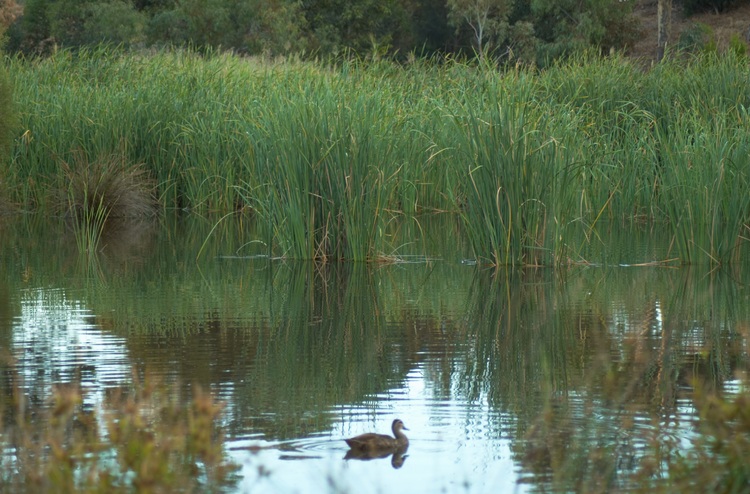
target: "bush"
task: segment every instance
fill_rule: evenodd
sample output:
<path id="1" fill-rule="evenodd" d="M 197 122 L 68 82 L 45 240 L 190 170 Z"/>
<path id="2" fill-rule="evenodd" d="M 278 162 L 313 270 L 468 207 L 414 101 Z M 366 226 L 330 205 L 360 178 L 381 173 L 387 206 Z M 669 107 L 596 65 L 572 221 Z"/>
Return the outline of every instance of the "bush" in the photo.
<path id="1" fill-rule="evenodd" d="M 0 403 L 0 426 L 4 433 L 10 424 L 15 429 L 13 434 L 0 434 L 0 444 L 4 451 L 15 451 L 15 461 L 0 461 L 0 488 L 3 492 L 34 493 L 76 492 L 80 493 L 187 492 L 224 492 L 236 487 L 238 466 L 229 459 L 220 427 L 223 406 L 206 393 L 197 390 L 189 402 L 183 405 L 173 398 L 175 391 L 149 383 L 136 383 L 132 388 L 110 389 L 101 406 L 92 408 L 84 405 L 85 391 L 79 381 L 55 386 L 44 407 L 24 407 L 21 392 L 18 388 L 11 389 L 12 399 Z"/>
<path id="2" fill-rule="evenodd" d="M 678 50 L 689 53 L 693 53 L 701 51 L 706 51 L 713 42 L 713 32 L 710 26 L 703 23 L 696 22 L 682 32 L 679 37 L 677 45 Z"/>

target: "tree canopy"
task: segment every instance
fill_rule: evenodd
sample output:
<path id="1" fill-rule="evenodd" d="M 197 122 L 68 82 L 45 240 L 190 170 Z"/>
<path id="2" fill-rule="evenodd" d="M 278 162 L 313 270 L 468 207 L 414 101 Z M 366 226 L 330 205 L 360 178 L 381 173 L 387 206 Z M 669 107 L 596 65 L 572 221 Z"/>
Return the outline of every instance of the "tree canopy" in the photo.
<path id="1" fill-rule="evenodd" d="M 43 54 L 54 46 L 74 48 L 104 42 L 133 47 L 188 45 L 198 49 L 225 49 L 244 54 L 324 56 L 352 53 L 364 56 L 372 54 L 406 57 L 410 54 L 459 53 L 542 64 L 580 48 L 623 49 L 635 38 L 631 13 L 634 0 L 259 0 L 27 0 L 8 33 L 7 49 L 32 54 Z M 0 5 L 15 4 L 12 0 L 0 0 Z"/>

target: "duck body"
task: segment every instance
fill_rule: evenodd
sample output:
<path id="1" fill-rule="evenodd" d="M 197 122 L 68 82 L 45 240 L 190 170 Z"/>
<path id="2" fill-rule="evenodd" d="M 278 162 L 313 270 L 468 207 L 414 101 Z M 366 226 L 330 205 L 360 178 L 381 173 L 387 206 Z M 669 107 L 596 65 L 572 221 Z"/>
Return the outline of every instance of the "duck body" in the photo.
<path id="1" fill-rule="evenodd" d="M 374 433 L 365 433 L 349 439 L 345 439 L 345 441 L 353 451 L 369 453 L 393 451 L 398 450 L 404 450 L 408 448 L 409 442 L 408 437 L 401 431 L 408 430 L 400 419 L 395 419 L 392 424 L 393 437 L 387 435 Z"/>

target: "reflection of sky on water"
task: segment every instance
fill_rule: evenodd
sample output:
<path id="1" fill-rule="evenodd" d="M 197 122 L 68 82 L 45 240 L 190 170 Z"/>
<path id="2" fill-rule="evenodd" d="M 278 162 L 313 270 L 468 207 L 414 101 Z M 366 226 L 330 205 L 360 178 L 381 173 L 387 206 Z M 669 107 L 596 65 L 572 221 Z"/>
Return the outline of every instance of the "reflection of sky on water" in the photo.
<path id="1" fill-rule="evenodd" d="M 511 451 L 515 418 L 491 405 L 487 396 L 490 383 L 483 383 L 480 392 L 470 400 L 461 391 L 466 383 L 455 382 L 466 372 L 453 372 L 448 390 L 437 388 L 430 366 L 443 357 L 426 351 L 423 360 L 415 365 L 400 385 L 363 398 L 364 403 L 340 405 L 330 410 L 331 430 L 281 445 L 265 443 L 269 448 L 256 453 L 247 452 L 249 446 L 264 444 L 262 438 L 252 433 L 230 441 L 231 454 L 242 466 L 241 492 L 292 492 L 296 493 L 339 492 L 472 492 L 526 492 L 534 485 L 517 482 L 528 476 L 519 472 L 518 458 Z M 12 344 L 19 374 L 26 389 L 46 396 L 53 384 L 68 382 L 80 374 L 88 405 L 101 404 L 104 388 L 130 381 L 131 366 L 125 340 L 97 327 L 95 315 L 67 290 L 41 288 L 20 292 L 20 314 L 14 323 Z M 342 439 L 369 431 L 390 433 L 390 423 L 396 416 L 406 422 L 411 443 L 406 461 L 400 469 L 393 469 L 389 458 L 369 461 L 343 460 L 347 447 Z M 690 419 L 695 413 L 690 400 L 679 400 L 672 430 L 684 448 L 689 448 L 692 436 Z M 621 326 L 626 332 L 643 330 L 642 322 L 634 325 L 625 312 L 617 315 L 611 327 Z M 647 326 L 659 334 L 663 316 L 657 303 L 656 316 Z M 607 422 L 607 416 L 581 416 L 577 419 Z M 573 402 L 584 402 L 586 397 L 572 392 L 567 396 Z M 640 425 L 641 430 L 652 427 L 647 420 Z"/>
<path id="2" fill-rule="evenodd" d="M 85 403 L 90 404 L 101 404 L 105 387 L 121 384 L 130 380 L 131 368 L 124 339 L 110 334 L 98 328 L 94 321 L 94 315 L 81 301 L 71 297 L 65 289 L 37 288 L 22 291 L 19 295 L 21 311 L 13 324 L 12 353 L 17 360 L 16 367 L 23 389 L 43 395 L 36 398 L 45 399 L 50 392 L 53 384 L 71 382 L 79 376 L 85 392 Z"/>
<path id="3" fill-rule="evenodd" d="M 376 407 L 342 406 L 331 410 L 332 428 L 329 435 L 292 443 L 295 453 L 281 458 L 278 449 L 271 447 L 256 454 L 241 448 L 260 443 L 253 439 L 234 442 L 231 446 L 235 459 L 243 465 L 242 492 L 266 493 L 285 492 L 304 493 L 337 492 L 377 493 L 386 492 L 430 493 L 439 492 L 470 492 L 474 493 L 525 492 L 529 487 L 518 484 L 510 448 L 510 430 L 497 433 L 498 423 L 510 426 L 513 419 L 496 411 L 483 398 L 468 404 L 457 397 L 438 399 L 423 375 L 423 365 L 411 370 L 402 386 L 378 394 Z M 366 432 L 374 431 L 390 434 L 390 423 L 395 418 L 401 418 L 409 429 L 410 444 L 404 466 L 394 470 L 390 458 L 365 461 L 355 460 L 342 461 L 348 448 L 343 439 Z M 268 475 L 260 476 L 258 468 L 262 465 Z"/>
<path id="4" fill-rule="evenodd" d="M 265 409 L 250 398 L 243 403 L 239 394 L 255 388 L 239 386 L 239 378 L 220 379 L 221 372 L 208 374 L 219 397 L 227 402 L 235 437 L 230 438 L 231 455 L 243 466 L 240 492 L 296 493 L 339 492 L 471 492 L 524 492 L 544 485 L 522 462 L 515 420 L 530 412 L 522 407 L 530 401 L 510 400 L 508 394 L 495 393 L 495 387 L 513 377 L 500 373 L 482 373 L 473 357 L 501 359 L 505 353 L 480 352 L 479 339 L 453 337 L 443 320 L 434 339 L 428 339 L 406 366 L 408 374 L 399 376 L 385 389 L 362 397 L 358 402 L 325 407 L 324 426 L 312 433 L 292 432 L 302 436 L 278 445 L 249 425 L 248 410 L 258 411 L 269 422 L 283 415 L 278 408 Z M 78 375 L 87 392 L 87 404 L 101 404 L 105 388 L 131 381 L 131 350 L 138 360 L 138 345 L 149 347 L 149 334 L 130 334 L 127 341 L 97 326 L 97 316 L 83 303 L 75 290 L 41 288 L 18 291 L 20 311 L 13 323 L 12 349 L 23 388 L 45 400 L 53 384 L 73 381 Z M 563 391 L 579 441 L 588 445 L 622 443 L 624 451 L 611 449 L 626 462 L 644 452 L 647 435 L 654 429 L 653 419 L 660 420 L 684 450 L 690 448 L 696 411 L 691 400 L 680 395 L 667 417 L 655 417 L 645 412 L 634 416 L 635 426 L 624 431 L 616 411 L 594 390 L 572 382 Z M 675 330 L 675 319 L 668 304 L 654 296 L 636 309 L 617 299 L 602 306 L 608 346 L 603 346 L 614 363 L 640 362 L 631 355 L 655 358 L 640 348 L 660 348 L 663 334 L 679 334 L 679 346 L 688 354 L 705 347 L 705 330 L 698 324 Z M 347 447 L 342 439 L 370 431 L 389 433 L 392 419 L 398 417 L 406 422 L 411 443 L 405 464 L 394 470 L 389 459 L 367 461 L 343 460 Z M 217 345 L 206 330 L 178 335 L 192 355 L 223 371 L 235 367 L 241 369 L 231 376 L 245 377 L 244 366 L 267 364 L 261 357 L 251 363 L 241 360 L 234 344 Z M 159 361 L 160 348 L 150 354 L 160 378 L 189 377 L 188 369 L 176 370 L 175 360 Z M 163 303 L 157 298 L 154 321 L 171 321 L 165 307 L 196 295 L 182 286 L 179 295 Z M 253 312 L 236 311 L 230 330 L 217 330 L 224 338 L 237 328 L 257 326 Z M 191 308 L 185 318 L 196 327 L 208 327 L 204 310 Z M 724 383 L 727 392 L 737 392 L 742 382 L 733 379 Z M 398 337 L 384 346 L 404 352 Z M 517 346 L 522 355 L 535 349 L 531 343 Z M 163 352 L 167 359 L 180 359 L 180 352 Z M 161 344 L 171 345 L 173 336 L 159 336 Z M 477 380 L 470 386 L 460 381 L 468 375 Z M 259 445 L 269 447 L 253 454 L 248 448 Z M 216 314 L 230 311 L 218 302 Z M 450 314 L 450 320 L 463 320 L 463 314 Z M 222 279 L 216 286 L 233 286 Z M 586 303 L 577 311 L 587 315 Z M 142 299 L 135 304 L 140 314 Z M 242 345 L 244 339 L 230 340 Z M 447 384 L 440 379 L 448 374 Z"/>

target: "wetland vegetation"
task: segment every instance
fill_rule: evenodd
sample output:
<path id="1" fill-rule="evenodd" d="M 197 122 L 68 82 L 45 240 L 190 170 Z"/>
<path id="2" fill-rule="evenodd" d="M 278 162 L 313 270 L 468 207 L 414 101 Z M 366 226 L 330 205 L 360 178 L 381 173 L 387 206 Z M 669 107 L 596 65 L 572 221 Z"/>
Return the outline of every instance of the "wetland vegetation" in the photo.
<path id="1" fill-rule="evenodd" d="M 434 395 L 488 406 L 491 434 L 511 438 L 521 480 L 562 489 L 746 490 L 748 485 L 747 345 L 748 309 L 744 286 L 750 206 L 750 81 L 747 58 L 741 52 L 672 58 L 646 71 L 626 58 L 583 55 L 540 69 L 455 59 L 394 61 L 342 59 L 327 64 L 292 58 L 275 62 L 204 50 L 129 52 L 103 47 L 58 51 L 45 58 L 5 57 L 0 75 L 0 129 L 13 137 L 1 142 L 0 208 L 50 217 L 50 227 L 38 228 L 27 215 L 6 216 L 1 227 L 6 287 L 0 285 L 1 347 L 16 350 L 4 364 L 1 478 L 4 485 L 33 490 L 230 489 L 236 480 L 220 429 L 238 441 L 251 430 L 281 441 L 331 429 L 337 407 L 372 405 L 417 369 Z M 180 389 L 180 403 L 170 402 L 170 389 L 153 392 L 138 382 L 117 394 L 110 383 L 97 383 L 110 394 L 92 409 L 79 383 L 34 388 L 54 370 L 18 357 L 26 352 L 55 353 L 12 339 L 29 331 L 19 308 L 46 303 L 46 286 L 62 286 L 92 309 L 95 331 L 122 337 L 130 353 L 211 390 L 231 389 L 227 414 L 209 397 Z M 611 254 L 619 245 L 657 238 L 665 247 L 636 260 L 649 270 L 612 276 L 611 265 L 635 262 Z M 481 264 L 441 263 L 427 236 L 442 235 L 460 245 L 451 257 Z M 186 248 L 180 248 L 171 222 L 181 222 L 185 210 L 201 225 Z M 409 259 L 420 259 L 425 269 L 414 278 L 400 278 Z M 672 427 L 672 419 L 696 426 L 688 439 Z M 297 264 L 297 260 L 371 262 Z M 89 373 L 93 364 L 76 363 L 76 372 Z M 227 266 L 232 257 L 248 265 Z"/>
<path id="2" fill-rule="evenodd" d="M 738 261 L 745 251 L 750 198 L 746 193 L 750 155 L 748 58 L 740 54 L 709 54 L 665 62 L 646 72 L 625 58 L 582 56 L 541 71 L 523 66 L 500 70 L 495 65 L 446 61 L 442 63 L 349 60 L 328 64 L 297 61 L 270 63 L 228 54 L 200 54 L 183 51 L 131 54 L 105 48 L 58 52 L 45 59 L 5 58 L 21 123 L 2 179 L 3 197 L 23 210 L 53 211 L 56 198 L 74 196 L 67 204 L 80 213 L 80 204 L 96 204 L 106 215 L 127 216 L 150 210 L 153 201 L 161 210 L 184 209 L 199 213 L 244 214 L 266 226 L 263 238 L 248 239 L 264 244 L 268 256 L 292 259 L 375 261 L 398 256 L 399 248 L 385 233 L 394 219 L 418 222 L 421 213 L 447 212 L 461 219 L 477 262 L 494 265 L 558 265 L 585 261 L 571 231 L 582 231 L 594 242 L 601 223 L 642 224 L 670 230 L 672 247 L 663 261 L 723 265 Z"/>
<path id="3" fill-rule="evenodd" d="M 648 70 L 619 53 L 632 49 L 647 2 L 581 1 L 205 1 L 0 0 L 0 39 L 7 49 L 0 72 L 0 492 L 387 492 L 395 486 L 414 492 L 510 490 L 600 492 L 749 492 L 750 420 L 747 386 L 750 305 L 747 264 L 750 82 L 746 44 L 736 32 L 723 42 L 704 24 L 688 26 L 673 45 L 694 54 L 674 53 Z M 406 463 L 344 462 L 344 438 L 388 426 L 394 415 L 406 419 L 412 443 Z M 727 8 L 744 2 L 682 0 L 685 12 Z"/>

